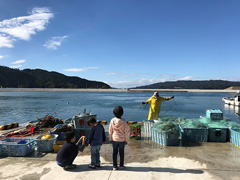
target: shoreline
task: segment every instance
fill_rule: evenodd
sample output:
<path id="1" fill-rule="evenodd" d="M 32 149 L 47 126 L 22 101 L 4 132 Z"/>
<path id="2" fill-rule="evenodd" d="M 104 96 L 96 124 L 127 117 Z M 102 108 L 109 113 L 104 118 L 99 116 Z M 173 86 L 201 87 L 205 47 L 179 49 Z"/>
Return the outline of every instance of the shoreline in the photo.
<path id="1" fill-rule="evenodd" d="M 194 93 L 236 93 L 240 90 L 229 90 L 211 89 L 77 89 L 51 88 L 0 88 L 0 92 L 156 92 L 154 91 L 163 92 L 182 92 L 187 93 L 185 92 Z"/>

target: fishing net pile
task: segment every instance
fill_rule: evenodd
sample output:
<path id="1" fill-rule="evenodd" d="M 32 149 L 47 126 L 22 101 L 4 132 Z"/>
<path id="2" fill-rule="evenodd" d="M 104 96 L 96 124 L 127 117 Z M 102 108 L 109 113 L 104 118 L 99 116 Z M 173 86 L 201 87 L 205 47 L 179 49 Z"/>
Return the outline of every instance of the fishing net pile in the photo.
<path id="1" fill-rule="evenodd" d="M 200 118 L 199 121 L 204 124 L 208 124 L 206 125 L 210 128 L 227 128 L 240 129 L 240 124 L 232 121 L 224 120 L 226 119 L 220 120 L 212 120 L 208 118 L 204 117 L 202 118 Z"/>
<path id="2" fill-rule="evenodd" d="M 37 119 L 39 122 L 38 121 L 37 126 L 41 127 L 39 128 L 44 128 L 53 127 L 57 125 L 58 124 L 63 124 L 64 122 L 64 120 L 63 119 L 59 119 L 50 115 L 47 114 L 45 117 L 41 118 L 37 118 Z"/>
<path id="3" fill-rule="evenodd" d="M 196 118 L 177 118 L 173 116 L 162 116 L 157 119 L 159 120 L 155 120 L 154 127 L 158 132 L 177 132 L 178 130 L 178 125 L 179 125 L 183 128 L 193 128 L 197 129 L 214 128 L 225 128 L 240 129 L 240 124 L 239 124 L 235 122 L 224 120 L 212 120 L 206 117 Z"/>
<path id="4" fill-rule="evenodd" d="M 179 131 L 178 128 L 178 127 L 174 122 L 170 121 L 161 121 L 163 122 L 155 123 L 154 127 L 156 131 L 161 132 L 170 132 L 175 133 Z"/>
<path id="5" fill-rule="evenodd" d="M 240 129 L 240 124 L 239 124 L 235 122 L 223 120 L 219 121 L 220 123 L 225 124 L 226 127 L 229 128 L 236 129 Z"/>
<path id="6" fill-rule="evenodd" d="M 158 121 L 163 122 L 170 121 L 175 122 L 179 121 L 177 120 L 179 119 L 173 116 L 160 116 L 158 119 Z"/>
<path id="7" fill-rule="evenodd" d="M 202 122 L 201 119 L 197 118 L 179 118 L 179 120 L 178 121 L 181 126 L 181 127 L 186 128 L 196 128 L 198 129 L 201 128 L 199 129 L 203 128 L 207 128 L 207 123 Z"/>
<path id="8" fill-rule="evenodd" d="M 228 128 L 226 124 L 224 123 L 219 122 L 221 121 L 213 121 L 207 125 L 209 126 L 207 127 L 212 128 Z"/>

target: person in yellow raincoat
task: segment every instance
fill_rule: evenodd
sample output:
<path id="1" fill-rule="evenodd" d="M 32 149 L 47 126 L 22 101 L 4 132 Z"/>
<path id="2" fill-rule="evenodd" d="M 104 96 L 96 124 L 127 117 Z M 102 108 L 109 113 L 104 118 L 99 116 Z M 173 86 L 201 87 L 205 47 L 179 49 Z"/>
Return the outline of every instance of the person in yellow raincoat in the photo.
<path id="1" fill-rule="evenodd" d="M 170 97 L 162 97 L 158 95 L 158 92 L 154 92 L 153 96 L 149 98 L 146 102 L 142 102 L 142 104 L 150 104 L 150 106 L 148 120 L 153 120 L 153 114 L 155 114 L 155 120 L 158 120 L 159 112 L 160 114 L 161 102 L 163 101 L 170 100 L 174 98 L 174 96 Z"/>

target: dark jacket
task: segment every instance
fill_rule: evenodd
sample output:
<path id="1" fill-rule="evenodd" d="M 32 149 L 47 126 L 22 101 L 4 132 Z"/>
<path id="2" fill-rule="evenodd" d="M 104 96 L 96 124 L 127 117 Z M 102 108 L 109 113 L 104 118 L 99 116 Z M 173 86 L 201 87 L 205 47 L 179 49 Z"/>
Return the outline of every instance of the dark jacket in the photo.
<path id="1" fill-rule="evenodd" d="M 104 127 L 100 124 L 95 125 L 97 126 L 92 127 L 89 135 L 89 144 L 92 146 L 101 146 L 103 141 L 104 142 L 106 141 L 106 137 Z"/>
<path id="2" fill-rule="evenodd" d="M 62 164 L 65 164 L 68 160 L 71 155 L 71 154 L 79 152 L 78 151 L 78 146 L 74 143 L 69 142 L 65 142 L 63 146 L 62 146 L 58 152 L 56 159 L 56 161 Z"/>

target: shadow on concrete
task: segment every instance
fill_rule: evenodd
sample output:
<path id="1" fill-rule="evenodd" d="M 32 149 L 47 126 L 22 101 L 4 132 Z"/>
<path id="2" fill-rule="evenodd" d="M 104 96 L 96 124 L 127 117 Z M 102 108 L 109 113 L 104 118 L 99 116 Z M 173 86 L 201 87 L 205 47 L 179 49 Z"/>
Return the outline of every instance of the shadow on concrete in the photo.
<path id="1" fill-rule="evenodd" d="M 200 142 L 180 142 L 180 146 L 185 147 L 190 147 L 200 146 L 204 145 Z"/>
<path id="2" fill-rule="evenodd" d="M 155 167 L 130 167 L 126 166 L 123 170 L 117 170 L 120 171 L 126 171 L 143 172 L 159 172 L 176 173 L 185 173 L 198 174 L 202 174 L 205 173 L 201 170 L 191 169 L 179 169 L 173 168 Z M 88 168 L 88 164 L 84 165 L 78 165 L 76 169 L 69 170 L 69 171 L 74 172 L 92 171 L 106 170 L 111 171 L 113 167 L 108 165 L 105 166 L 103 163 L 100 168 L 92 169 Z"/>
<path id="3" fill-rule="evenodd" d="M 187 173 L 198 174 L 202 174 L 203 172 L 202 170 L 188 169 L 181 169 L 171 168 L 155 167 L 127 167 L 122 171 L 132 171 L 147 172 L 151 171 L 156 172 L 163 172 L 178 173 Z"/>
<path id="4" fill-rule="evenodd" d="M 26 156 L 26 158 L 41 158 L 45 156 L 49 153 L 53 153 L 51 152 L 39 152 L 36 150 L 33 151 L 33 152 Z"/>
<path id="5" fill-rule="evenodd" d="M 19 156 L 15 155 L 17 156 L 8 155 L 10 156 L 6 155 L 1 155 L 0 158 L 1 159 L 9 157 L 13 157 L 20 158 L 18 157 L 29 158 L 41 158 L 47 155 L 49 152 L 40 152 L 35 151 L 31 152 L 32 153 L 25 155 L 27 156 Z"/>

